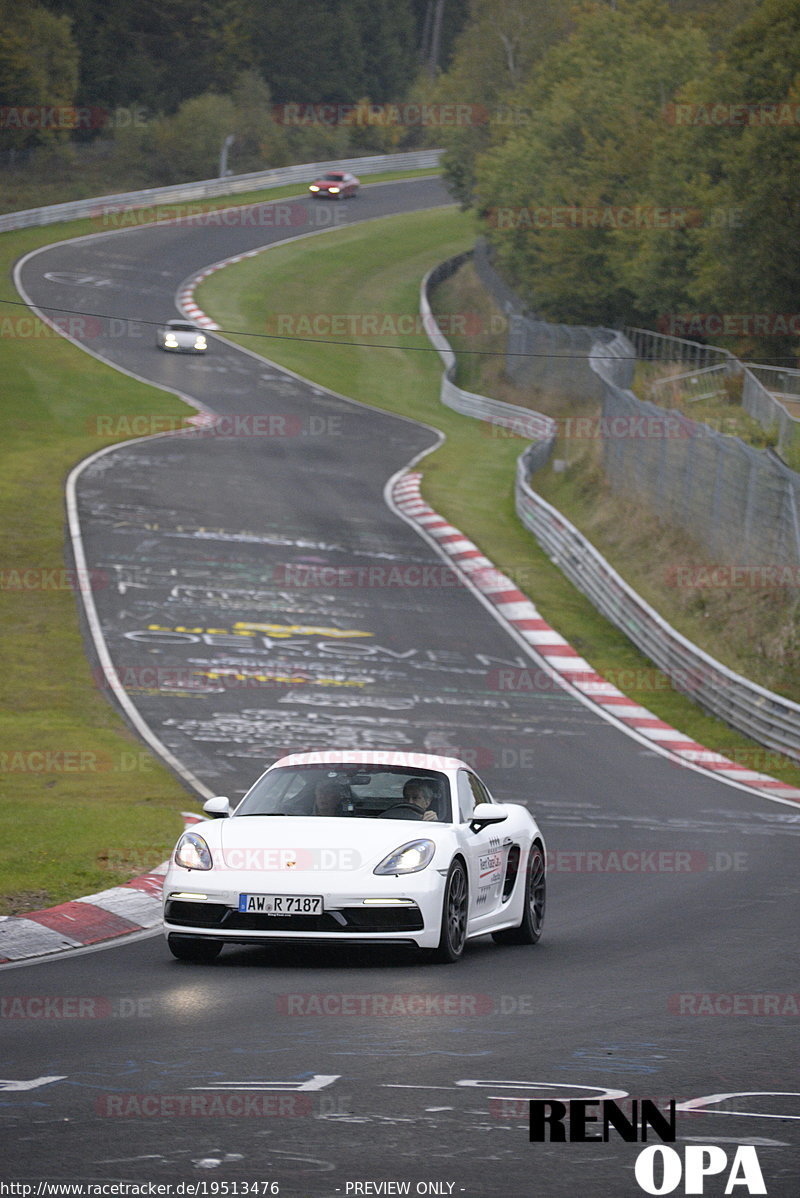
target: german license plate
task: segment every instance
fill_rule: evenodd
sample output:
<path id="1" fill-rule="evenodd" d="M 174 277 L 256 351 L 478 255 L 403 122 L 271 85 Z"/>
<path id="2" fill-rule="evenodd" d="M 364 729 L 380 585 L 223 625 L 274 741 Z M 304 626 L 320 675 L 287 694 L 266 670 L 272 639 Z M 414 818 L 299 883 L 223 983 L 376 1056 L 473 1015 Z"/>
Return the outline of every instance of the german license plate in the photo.
<path id="1" fill-rule="evenodd" d="M 323 913 L 323 900 L 321 896 L 304 896 L 268 894 L 239 894 L 239 911 L 243 913 L 260 913 L 278 915 L 289 915 L 293 914 L 310 915 L 315 915 Z"/>

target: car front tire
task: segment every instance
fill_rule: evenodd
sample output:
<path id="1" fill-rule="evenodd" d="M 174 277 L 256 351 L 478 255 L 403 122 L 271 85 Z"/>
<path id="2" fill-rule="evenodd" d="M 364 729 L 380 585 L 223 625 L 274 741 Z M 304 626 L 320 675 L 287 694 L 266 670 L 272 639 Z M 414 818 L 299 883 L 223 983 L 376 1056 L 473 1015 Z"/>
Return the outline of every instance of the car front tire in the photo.
<path id="1" fill-rule="evenodd" d="M 511 928 L 492 933 L 495 942 L 503 944 L 534 944 L 538 942 L 542 934 L 546 902 L 546 874 L 544 853 L 539 843 L 534 843 L 530 850 L 526 875 L 523 914 L 521 922 L 516 928 Z"/>
<path id="2" fill-rule="evenodd" d="M 466 869 L 461 860 L 455 860 L 450 868 L 445 885 L 442 911 L 440 939 L 438 947 L 431 951 L 431 958 L 440 963 L 453 963 L 459 960 L 463 954 L 466 941 L 468 910 L 468 887 Z"/>
<path id="3" fill-rule="evenodd" d="M 197 963 L 211 963 L 218 957 L 222 947 L 220 942 L 176 935 L 168 935 L 168 946 L 173 956 L 179 960 Z"/>

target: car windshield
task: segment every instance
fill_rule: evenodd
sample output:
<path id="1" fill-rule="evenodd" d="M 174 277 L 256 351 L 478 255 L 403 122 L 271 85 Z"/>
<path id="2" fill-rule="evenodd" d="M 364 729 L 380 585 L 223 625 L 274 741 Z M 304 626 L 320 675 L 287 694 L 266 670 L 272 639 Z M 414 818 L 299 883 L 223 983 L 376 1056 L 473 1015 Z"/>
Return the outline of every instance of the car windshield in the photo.
<path id="1" fill-rule="evenodd" d="M 322 176 L 323 181 L 341 182 L 344 178 L 344 176 L 340 174 L 330 173 Z"/>
<path id="2" fill-rule="evenodd" d="M 446 776 L 436 771 L 405 767 L 335 764 L 324 765 L 285 766 L 270 771 L 257 781 L 236 809 L 235 816 L 265 815 L 270 816 L 321 816 L 343 818 L 386 818 L 451 822 L 450 788 Z"/>
<path id="3" fill-rule="evenodd" d="M 168 327 L 173 331 L 198 332 L 197 327 L 189 323 L 174 321 L 170 321 Z"/>

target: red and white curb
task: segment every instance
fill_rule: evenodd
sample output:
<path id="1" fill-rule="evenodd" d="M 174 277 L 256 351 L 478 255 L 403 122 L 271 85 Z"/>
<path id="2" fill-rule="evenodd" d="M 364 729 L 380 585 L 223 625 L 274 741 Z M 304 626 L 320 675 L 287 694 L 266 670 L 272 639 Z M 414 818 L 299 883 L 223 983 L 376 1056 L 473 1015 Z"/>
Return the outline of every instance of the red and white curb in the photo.
<path id="1" fill-rule="evenodd" d="M 182 314 L 200 326 L 212 331 L 219 330 L 220 326 L 201 309 L 194 300 L 194 291 L 204 280 L 217 271 L 229 265 L 237 263 L 255 256 L 263 251 L 259 249 L 237 255 L 213 264 L 191 277 L 182 284 L 177 294 L 177 305 Z"/>
<path id="2" fill-rule="evenodd" d="M 159 924 L 162 918 L 162 893 L 163 879 L 168 867 L 166 861 L 154 870 L 123 884 L 86 897 L 66 902 L 51 908 L 26 913 L 20 916 L 0 916 L 0 965 L 86 947 L 151 929 Z M 186 827 L 202 821 L 202 816 L 184 812 L 182 816 Z"/>
<path id="3" fill-rule="evenodd" d="M 703 746 L 633 701 L 594 670 L 563 637 L 544 620 L 531 600 L 467 538 L 423 500 L 420 493 L 421 473 L 410 472 L 398 477 L 392 489 L 391 498 L 398 511 L 435 541 L 441 553 L 449 559 L 454 569 L 468 578 L 471 584 L 542 660 L 548 670 L 621 724 L 685 765 L 701 768 L 738 785 L 789 803 L 800 803 L 800 789 L 749 768 Z"/>

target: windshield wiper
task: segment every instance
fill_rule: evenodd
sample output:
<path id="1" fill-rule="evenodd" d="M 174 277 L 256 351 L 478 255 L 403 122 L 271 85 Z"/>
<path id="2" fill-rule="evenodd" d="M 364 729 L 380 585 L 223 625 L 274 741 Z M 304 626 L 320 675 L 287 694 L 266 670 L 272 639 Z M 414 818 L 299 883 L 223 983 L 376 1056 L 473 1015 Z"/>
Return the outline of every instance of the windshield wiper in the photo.
<path id="1" fill-rule="evenodd" d="M 264 817 L 262 816 L 279 817 L 287 817 L 291 814 L 287 812 L 245 812 L 243 813 L 236 813 L 243 817 L 252 816 L 257 816 Z"/>

